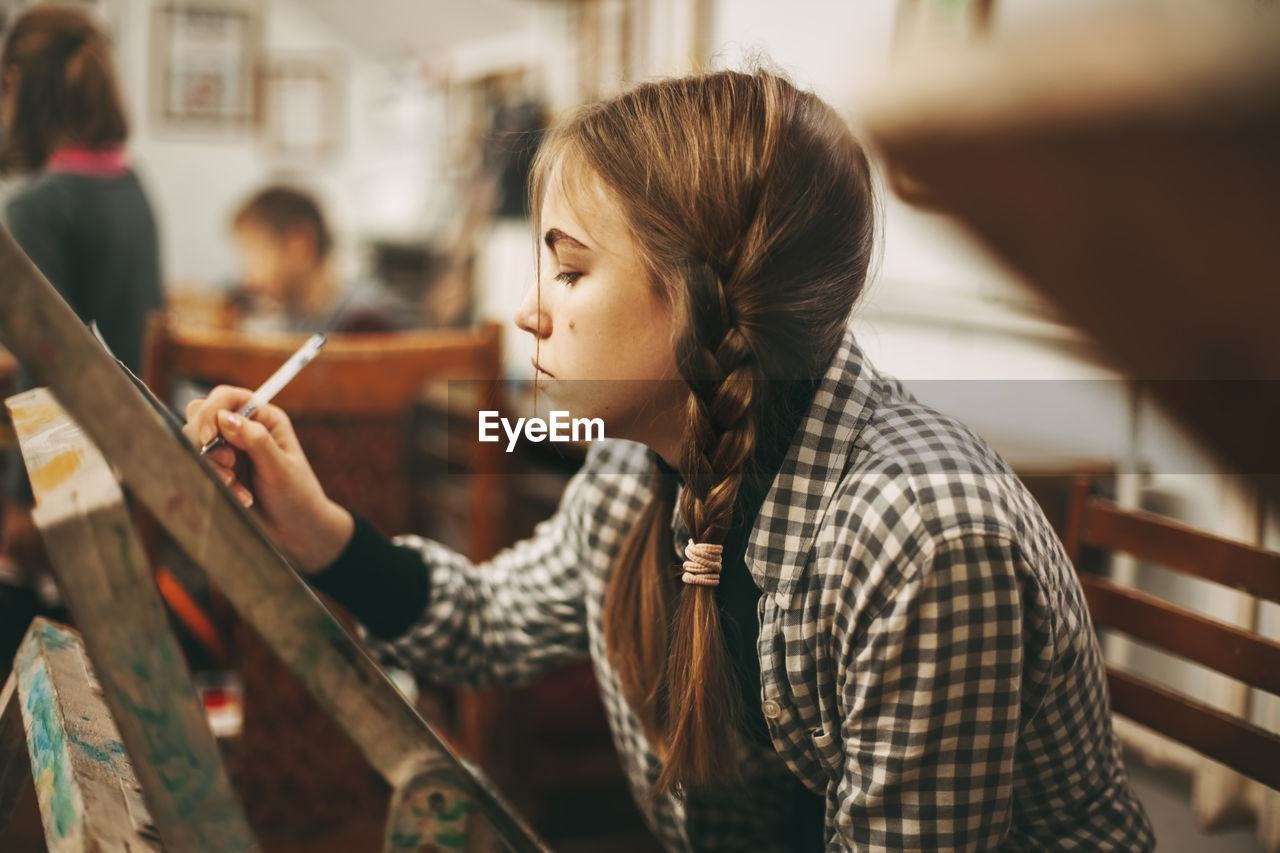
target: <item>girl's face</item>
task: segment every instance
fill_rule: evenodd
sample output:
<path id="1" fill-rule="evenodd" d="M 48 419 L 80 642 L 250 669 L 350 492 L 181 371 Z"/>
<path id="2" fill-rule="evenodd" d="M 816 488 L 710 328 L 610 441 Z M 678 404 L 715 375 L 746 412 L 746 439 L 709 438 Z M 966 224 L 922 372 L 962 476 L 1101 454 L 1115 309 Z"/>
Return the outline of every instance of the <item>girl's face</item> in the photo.
<path id="1" fill-rule="evenodd" d="M 674 460 L 682 433 L 687 389 L 675 366 L 673 310 L 650 279 L 620 208 L 598 180 L 586 180 L 570 202 L 560 180 L 551 180 L 541 206 L 541 258 L 538 287 L 530 288 L 516 314 L 515 323 L 537 339 L 534 369 L 539 393 L 539 416 L 551 410 L 567 410 L 570 417 L 603 418 L 607 437 L 643 441 L 669 461 Z"/>

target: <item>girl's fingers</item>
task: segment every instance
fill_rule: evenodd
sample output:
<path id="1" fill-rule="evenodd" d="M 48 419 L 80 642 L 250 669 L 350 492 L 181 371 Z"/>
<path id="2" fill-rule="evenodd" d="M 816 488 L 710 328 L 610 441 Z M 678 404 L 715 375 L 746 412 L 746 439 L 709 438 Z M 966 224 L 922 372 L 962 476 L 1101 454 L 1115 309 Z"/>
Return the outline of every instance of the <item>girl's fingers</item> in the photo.
<path id="1" fill-rule="evenodd" d="M 253 392 L 248 389 L 226 385 L 219 385 L 212 390 L 205 402 L 216 410 L 237 410 L 247 403 Z"/>
<path id="2" fill-rule="evenodd" d="M 242 505 L 247 508 L 253 507 L 254 499 L 251 493 L 242 485 L 236 483 L 230 487 L 232 492 Z"/>
<path id="3" fill-rule="evenodd" d="M 218 417 L 219 430 L 232 446 L 245 452 L 253 462 L 255 472 L 270 481 L 281 481 L 287 479 L 285 472 L 287 468 L 286 450 L 280 446 L 266 426 L 254 420 L 248 419 L 228 411 L 220 411 Z"/>
<path id="4" fill-rule="evenodd" d="M 252 506 L 254 502 L 253 494 L 243 485 L 239 482 L 233 467 L 215 463 L 210 466 L 224 486 L 228 488 L 239 502 L 246 507 Z M 214 456 L 212 452 L 205 458 Z"/>
<path id="5" fill-rule="evenodd" d="M 234 448 L 224 444 L 216 448 L 205 455 L 205 459 L 217 466 L 229 468 L 233 467 L 236 462 L 235 452 Z"/>
<path id="6" fill-rule="evenodd" d="M 193 400 L 186 408 L 187 423 L 183 430 L 189 441 L 198 446 L 202 446 L 215 437 L 218 433 L 217 417 L 219 412 L 225 410 L 238 410 L 248 401 L 252 392 L 246 389 L 222 385 L 214 388 L 207 398 Z"/>
<path id="7" fill-rule="evenodd" d="M 254 423 L 262 425 L 279 447 L 287 452 L 295 452 L 299 447 L 289 418 L 285 411 L 270 403 L 259 408 L 253 415 L 251 419 Z"/>

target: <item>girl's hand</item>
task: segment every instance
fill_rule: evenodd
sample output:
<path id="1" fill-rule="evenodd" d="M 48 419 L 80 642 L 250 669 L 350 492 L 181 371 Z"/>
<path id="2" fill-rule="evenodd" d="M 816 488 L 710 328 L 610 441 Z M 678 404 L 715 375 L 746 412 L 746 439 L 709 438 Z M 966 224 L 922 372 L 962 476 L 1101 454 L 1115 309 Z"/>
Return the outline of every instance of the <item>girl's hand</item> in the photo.
<path id="1" fill-rule="evenodd" d="M 204 456 L 239 500 L 257 516 L 271 537 L 301 572 L 310 574 L 325 568 L 338 557 L 350 539 L 355 525 L 348 511 L 328 499 L 300 447 L 287 414 L 271 404 L 258 409 L 249 420 L 234 414 L 248 401 L 252 391 L 229 386 L 217 386 L 207 398 L 193 400 L 186 409 L 187 424 L 183 432 L 198 449 L 220 432 L 227 443 Z M 248 462 L 240 468 L 248 473 L 237 476 L 237 462 Z"/>

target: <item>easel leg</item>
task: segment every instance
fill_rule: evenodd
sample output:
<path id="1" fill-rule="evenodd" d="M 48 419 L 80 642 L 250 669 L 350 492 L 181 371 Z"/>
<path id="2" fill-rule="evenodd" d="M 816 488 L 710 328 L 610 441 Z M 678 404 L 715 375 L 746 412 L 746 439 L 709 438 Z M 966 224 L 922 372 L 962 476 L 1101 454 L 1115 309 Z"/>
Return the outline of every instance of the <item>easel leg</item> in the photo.
<path id="1" fill-rule="evenodd" d="M 218 750 L 176 641 L 171 632 L 140 545 L 122 504 L 116 503 L 43 528 L 67 604 L 80 629 L 123 742 L 128 751 L 156 828 L 167 847 L 206 853 L 258 850 L 223 768 Z M 37 525 L 45 520 L 37 508 Z"/>
<path id="2" fill-rule="evenodd" d="M 223 768 L 218 748 L 176 641 L 115 476 L 99 452 L 46 389 L 34 389 L 7 401 L 36 498 L 32 519 L 44 539 L 59 586 L 82 636 L 101 686 L 98 691 L 119 730 L 113 746 L 127 751 L 159 836 L 170 849 L 206 853 L 245 853 L 259 849 Z M 36 620 L 55 633 L 29 631 L 23 649 L 41 641 L 52 648 L 63 642 L 48 621 Z M 20 650 L 18 691 L 26 691 L 26 665 Z M 58 750 L 41 750 L 41 754 L 56 755 Z M 42 777 L 34 773 L 39 791 Z"/>

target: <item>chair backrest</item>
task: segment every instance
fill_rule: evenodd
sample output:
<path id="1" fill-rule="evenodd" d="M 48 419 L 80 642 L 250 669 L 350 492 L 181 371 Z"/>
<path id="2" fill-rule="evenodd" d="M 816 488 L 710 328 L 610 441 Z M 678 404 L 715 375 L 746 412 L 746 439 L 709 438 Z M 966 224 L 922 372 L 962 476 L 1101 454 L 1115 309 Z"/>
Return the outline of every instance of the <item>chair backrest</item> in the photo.
<path id="1" fill-rule="evenodd" d="M 1075 564 L 1086 546 L 1126 554 L 1174 571 L 1224 585 L 1268 601 L 1280 602 L 1280 554 L 1204 532 L 1148 512 L 1126 510 L 1091 494 L 1088 479 L 1078 480 L 1063 541 Z M 1280 644 L 1257 634 L 1206 617 L 1098 575 L 1078 571 L 1093 622 L 1275 695 L 1280 695 Z M 1280 789 L 1280 735 L 1127 672 L 1107 666 L 1113 710 L 1273 788 Z"/>
<path id="2" fill-rule="evenodd" d="M 478 328 L 331 336 L 322 354 L 280 393 L 274 402 L 288 412 L 311 463 L 327 492 L 337 501 L 362 513 L 385 534 L 410 532 L 414 519 L 408 448 L 410 415 L 432 381 L 467 380 L 466 389 L 485 408 L 496 408 L 500 370 L 500 327 L 493 323 Z M 251 336 L 236 332 L 178 327 L 164 312 L 156 313 L 148 326 L 143 379 L 155 393 L 167 398 L 179 378 L 209 385 L 223 383 L 255 388 L 294 352 L 304 336 Z M 455 469 L 472 473 L 467 496 L 467 542 L 461 547 L 475 560 L 494 554 L 500 541 L 495 507 L 496 470 L 501 461 L 497 444 L 458 442 L 469 458 Z"/>

